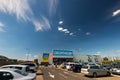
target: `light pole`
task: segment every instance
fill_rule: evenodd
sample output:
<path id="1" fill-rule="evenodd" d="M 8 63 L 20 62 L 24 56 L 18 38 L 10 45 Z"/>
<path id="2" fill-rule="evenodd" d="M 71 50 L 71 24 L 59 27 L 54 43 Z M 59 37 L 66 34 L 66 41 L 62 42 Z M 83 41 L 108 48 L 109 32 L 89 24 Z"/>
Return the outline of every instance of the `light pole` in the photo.
<path id="1" fill-rule="evenodd" d="M 26 55 L 26 56 L 28 62 L 29 57 L 31 54 L 30 53 L 30 49 L 26 48 L 27 52 L 28 51 Z"/>

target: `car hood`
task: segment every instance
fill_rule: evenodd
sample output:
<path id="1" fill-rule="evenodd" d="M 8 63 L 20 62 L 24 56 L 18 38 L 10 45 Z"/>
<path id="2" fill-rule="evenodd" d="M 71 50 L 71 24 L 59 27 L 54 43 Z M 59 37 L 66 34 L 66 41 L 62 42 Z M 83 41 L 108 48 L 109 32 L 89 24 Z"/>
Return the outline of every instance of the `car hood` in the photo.
<path id="1" fill-rule="evenodd" d="M 32 80 L 36 78 L 36 74 L 34 73 L 29 73 L 28 75 L 23 77 L 19 79 L 14 79 L 17 80 Z"/>

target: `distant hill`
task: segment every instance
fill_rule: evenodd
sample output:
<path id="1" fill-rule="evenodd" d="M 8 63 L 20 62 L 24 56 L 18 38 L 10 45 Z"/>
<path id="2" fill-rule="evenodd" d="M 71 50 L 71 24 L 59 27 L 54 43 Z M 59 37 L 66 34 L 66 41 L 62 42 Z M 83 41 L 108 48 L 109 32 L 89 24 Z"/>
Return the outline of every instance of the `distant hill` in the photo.
<path id="1" fill-rule="evenodd" d="M 0 55 L 0 59 L 10 59 L 4 56 Z"/>

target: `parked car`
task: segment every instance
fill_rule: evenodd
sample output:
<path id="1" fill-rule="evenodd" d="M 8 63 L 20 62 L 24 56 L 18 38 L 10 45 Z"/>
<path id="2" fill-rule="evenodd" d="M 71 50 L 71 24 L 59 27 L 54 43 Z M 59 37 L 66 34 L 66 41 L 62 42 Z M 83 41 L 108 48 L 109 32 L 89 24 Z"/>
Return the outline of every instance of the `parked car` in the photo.
<path id="1" fill-rule="evenodd" d="M 106 76 L 104 75 L 109 76 L 111 75 L 111 72 L 108 70 L 101 67 L 101 68 L 95 65 L 86 65 L 88 66 L 83 66 L 81 69 L 81 73 L 82 73 L 88 76 L 94 76 L 92 77 L 102 76 Z"/>
<path id="2" fill-rule="evenodd" d="M 68 62 L 66 65 L 66 69 L 68 70 L 72 70 L 73 66 L 76 64 L 78 64 L 73 62 Z"/>
<path id="3" fill-rule="evenodd" d="M 27 73 L 17 69 L 10 69 L 6 68 L 2 69 L 1 67 L 0 72 L 0 80 L 35 80 L 36 78 L 36 74 Z"/>
<path id="4" fill-rule="evenodd" d="M 9 68 L 16 69 L 20 70 L 24 72 L 29 72 L 30 70 L 28 65 L 4 65 L 6 66 L 1 66 L 0 68 Z"/>
<path id="5" fill-rule="evenodd" d="M 74 73 L 75 72 L 81 72 L 81 69 L 82 65 L 76 64 L 78 65 L 74 65 L 72 69 Z"/>
<path id="6" fill-rule="evenodd" d="M 67 64 L 66 62 L 63 62 L 61 65 L 62 68 L 65 69 Z"/>
<path id="7" fill-rule="evenodd" d="M 105 69 L 109 70 L 113 67 L 110 65 L 103 65 L 103 69 L 104 67 Z"/>
<path id="8" fill-rule="evenodd" d="M 72 62 L 68 62 L 66 65 L 66 69 L 68 70 L 72 70 L 74 65 L 78 64 L 79 63 Z"/>
<path id="9" fill-rule="evenodd" d="M 33 72 L 36 72 L 38 67 L 35 63 L 24 63 L 21 65 L 28 65 L 29 66 L 29 70 Z"/>
<path id="10" fill-rule="evenodd" d="M 113 74 L 119 74 L 120 76 L 120 66 L 116 66 L 110 70 Z"/>

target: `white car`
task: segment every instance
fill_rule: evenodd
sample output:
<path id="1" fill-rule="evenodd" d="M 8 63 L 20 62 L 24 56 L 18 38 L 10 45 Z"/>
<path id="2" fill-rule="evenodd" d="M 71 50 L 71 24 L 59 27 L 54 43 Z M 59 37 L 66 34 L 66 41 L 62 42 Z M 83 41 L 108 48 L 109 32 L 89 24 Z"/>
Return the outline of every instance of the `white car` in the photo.
<path id="1" fill-rule="evenodd" d="M 29 70 L 33 72 L 36 72 L 38 67 L 35 63 L 24 63 L 21 65 L 28 65 L 29 66 Z"/>
<path id="2" fill-rule="evenodd" d="M 29 73 L 23 72 L 17 69 L 10 69 L 6 68 L 2 69 L 1 67 L 0 72 L 0 80 L 36 80 L 36 74 L 34 74 L 32 73 L 33 74 Z"/>
<path id="3" fill-rule="evenodd" d="M 70 62 L 68 62 L 66 65 L 66 69 L 69 70 L 71 70 L 74 65 L 78 63 Z"/>
<path id="4" fill-rule="evenodd" d="M 120 76 L 120 66 L 116 66 L 110 70 L 113 74 L 119 74 Z"/>
<path id="5" fill-rule="evenodd" d="M 29 66 L 27 65 L 7 65 L 0 67 L 1 68 L 5 68 L 16 69 L 20 70 L 24 72 L 29 72 L 30 70 L 29 71 Z"/>

